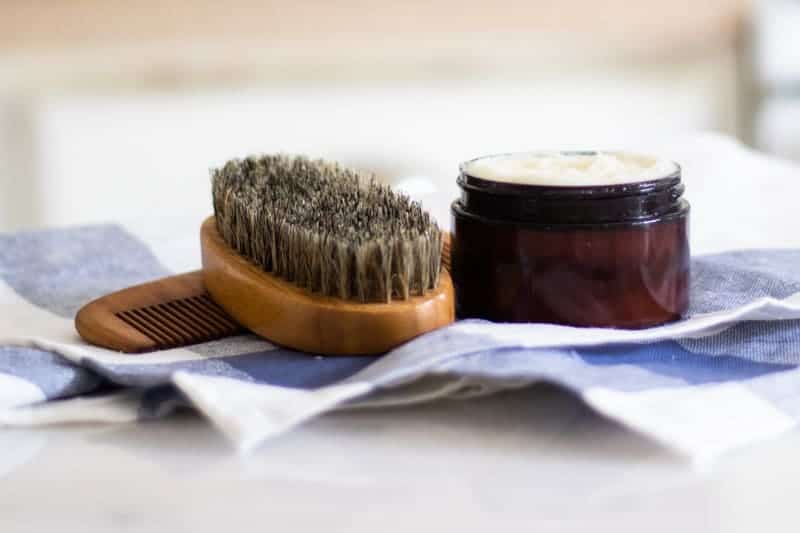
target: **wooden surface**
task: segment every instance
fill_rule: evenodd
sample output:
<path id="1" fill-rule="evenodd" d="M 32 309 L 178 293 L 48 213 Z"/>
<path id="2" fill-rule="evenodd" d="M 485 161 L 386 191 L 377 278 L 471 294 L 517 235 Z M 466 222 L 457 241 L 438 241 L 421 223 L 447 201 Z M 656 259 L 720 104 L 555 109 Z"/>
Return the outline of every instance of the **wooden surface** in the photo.
<path id="1" fill-rule="evenodd" d="M 446 268 L 442 272 L 438 287 L 426 295 L 389 303 L 357 303 L 330 297 L 321 297 L 264 272 L 231 249 L 218 234 L 214 218 L 208 218 L 201 228 L 201 239 L 204 281 L 206 288 L 216 302 L 241 324 L 260 336 L 281 345 L 306 352 L 330 355 L 363 355 L 383 353 L 420 335 L 451 323 L 454 319 L 454 303 L 452 282 Z"/>

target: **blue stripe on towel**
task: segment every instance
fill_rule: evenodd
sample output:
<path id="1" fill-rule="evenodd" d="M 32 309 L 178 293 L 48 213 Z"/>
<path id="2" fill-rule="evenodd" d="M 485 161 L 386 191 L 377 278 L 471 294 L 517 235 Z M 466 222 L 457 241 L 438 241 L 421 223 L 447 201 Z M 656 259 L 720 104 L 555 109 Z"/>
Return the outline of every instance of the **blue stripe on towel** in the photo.
<path id="1" fill-rule="evenodd" d="M 498 381 L 519 382 L 547 380 L 579 391 L 598 386 L 624 392 L 745 380 L 796 368 L 790 365 L 765 364 L 726 356 L 710 357 L 689 352 L 672 340 L 648 345 L 608 346 L 593 348 L 503 349 L 476 352 L 437 366 L 436 372 Z"/>
<path id="2" fill-rule="evenodd" d="M 681 339 L 676 342 L 688 350 L 695 353 L 713 356 L 725 355 L 762 363 L 784 365 L 800 365 L 800 320 L 779 320 L 777 321 L 759 321 L 741 322 L 722 332 L 710 336 L 694 338 Z"/>
<path id="3" fill-rule="evenodd" d="M 653 376 L 661 376 L 679 379 L 684 384 L 693 385 L 751 379 L 762 375 L 794 368 L 794 365 L 762 363 L 723 354 L 711 357 L 688 350 L 675 341 L 664 341 L 656 343 L 640 345 L 608 346 L 589 348 L 582 348 L 576 351 L 589 365 L 607 367 L 615 370 L 625 366 L 630 366 L 645 370 Z"/>
<path id="4" fill-rule="evenodd" d="M 86 369 L 73 365 L 57 355 L 46 351 L 25 347 L 0 346 L 0 374 L 5 374 L 21 378 L 40 388 L 47 399 L 55 399 L 87 393 L 95 390 L 101 385 L 102 381 L 97 375 Z"/>
<path id="5" fill-rule="evenodd" d="M 782 299 L 800 292 L 800 250 L 749 250 L 747 251 L 736 251 L 693 257 L 692 262 L 691 303 L 690 315 L 732 309 L 746 304 L 758 298 L 766 296 Z"/>
<path id="6" fill-rule="evenodd" d="M 159 364 L 143 364 L 127 363 L 123 365 L 103 363 L 92 359 L 83 360 L 82 365 L 93 370 L 115 384 L 134 387 L 158 386 L 168 384 L 173 374 L 178 371 L 185 371 L 204 375 L 228 377 L 250 382 L 298 388 L 314 388 L 334 383 L 349 377 L 372 363 L 376 359 L 369 357 L 324 357 L 283 349 L 269 350 L 223 357 Z"/>
<path id="7" fill-rule="evenodd" d="M 65 318 L 73 318 L 78 309 L 87 302 L 110 292 L 167 275 L 168 271 L 158 261 L 146 245 L 117 225 L 101 225 L 76 228 L 25 232 L 13 234 L 0 234 L 0 277 L 19 295 L 33 304 Z"/>

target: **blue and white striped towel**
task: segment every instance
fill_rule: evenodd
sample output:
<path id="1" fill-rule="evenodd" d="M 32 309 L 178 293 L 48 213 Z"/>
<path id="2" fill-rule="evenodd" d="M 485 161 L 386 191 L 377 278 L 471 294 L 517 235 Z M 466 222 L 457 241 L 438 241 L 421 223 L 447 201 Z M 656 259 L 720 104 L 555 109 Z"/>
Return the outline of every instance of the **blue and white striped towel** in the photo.
<path id="1" fill-rule="evenodd" d="M 283 349 L 249 336 L 138 356 L 124 355 L 84 345 L 76 336 L 71 318 L 83 303 L 106 292 L 167 274 L 145 244 L 118 225 L 0 235 L 0 386 L 0 423 L 11 425 L 90 420 L 125 421 L 164 415 L 187 403 L 201 411 L 244 450 L 309 418 L 346 404 L 397 404 L 440 397 L 474 395 L 544 380 L 557 383 L 575 392 L 596 410 L 692 456 L 703 458 L 738 445 L 779 434 L 800 421 L 800 251 L 782 250 L 726 253 L 696 258 L 693 264 L 692 317 L 679 323 L 643 331 L 584 329 L 545 325 L 504 325 L 468 320 L 422 337 L 378 359 L 354 357 L 324 358 Z M 109 393 L 109 385 L 125 387 Z"/>
<path id="2" fill-rule="evenodd" d="M 165 251 L 182 254 L 182 238 L 165 235 L 155 240 L 117 224 L 0 235 L 0 424 L 12 426 L 84 421 L 125 422 L 162 416 L 187 405 L 200 411 L 243 451 L 308 419 L 341 407 L 394 405 L 448 397 L 466 397 L 543 381 L 558 383 L 576 394 L 599 412 L 696 460 L 712 459 L 724 451 L 786 432 L 800 422 L 800 250 L 755 250 L 700 256 L 693 259 L 692 310 L 689 319 L 659 328 L 638 331 L 582 329 L 548 325 L 515 325 L 466 320 L 415 340 L 377 359 L 350 357 L 327 358 L 285 350 L 249 335 L 186 348 L 134 356 L 120 354 L 85 345 L 76 335 L 72 317 L 82 304 L 107 292 L 168 274 L 160 259 Z"/>

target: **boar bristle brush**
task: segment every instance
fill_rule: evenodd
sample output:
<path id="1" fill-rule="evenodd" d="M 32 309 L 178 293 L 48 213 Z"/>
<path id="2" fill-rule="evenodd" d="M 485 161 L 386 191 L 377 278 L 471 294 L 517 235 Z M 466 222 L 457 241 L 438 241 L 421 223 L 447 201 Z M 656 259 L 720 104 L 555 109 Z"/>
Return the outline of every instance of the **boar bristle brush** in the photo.
<path id="1" fill-rule="evenodd" d="M 214 214 L 201 227 L 203 270 L 131 288 L 94 301 L 79 312 L 76 322 L 79 333 L 89 342 L 125 352 L 138 352 L 182 346 L 234 334 L 242 327 L 280 345 L 318 354 L 378 354 L 454 320 L 452 283 L 446 268 L 450 256 L 446 237 L 419 204 L 379 183 L 372 175 L 321 160 L 281 155 L 270 155 L 231 161 L 211 173 Z"/>

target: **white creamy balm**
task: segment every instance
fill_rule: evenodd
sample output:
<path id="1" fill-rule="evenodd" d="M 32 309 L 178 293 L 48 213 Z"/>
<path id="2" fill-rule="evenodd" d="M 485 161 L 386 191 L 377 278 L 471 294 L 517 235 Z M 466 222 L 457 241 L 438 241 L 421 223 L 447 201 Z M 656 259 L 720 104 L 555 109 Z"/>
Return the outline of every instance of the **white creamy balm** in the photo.
<path id="1" fill-rule="evenodd" d="M 649 181 L 660 179 L 676 172 L 678 168 L 674 162 L 644 155 L 621 152 L 533 152 L 505 154 L 481 158 L 467 163 L 463 166 L 463 172 L 478 179 L 512 184 L 557 187 L 583 187 L 616 185 Z"/>

